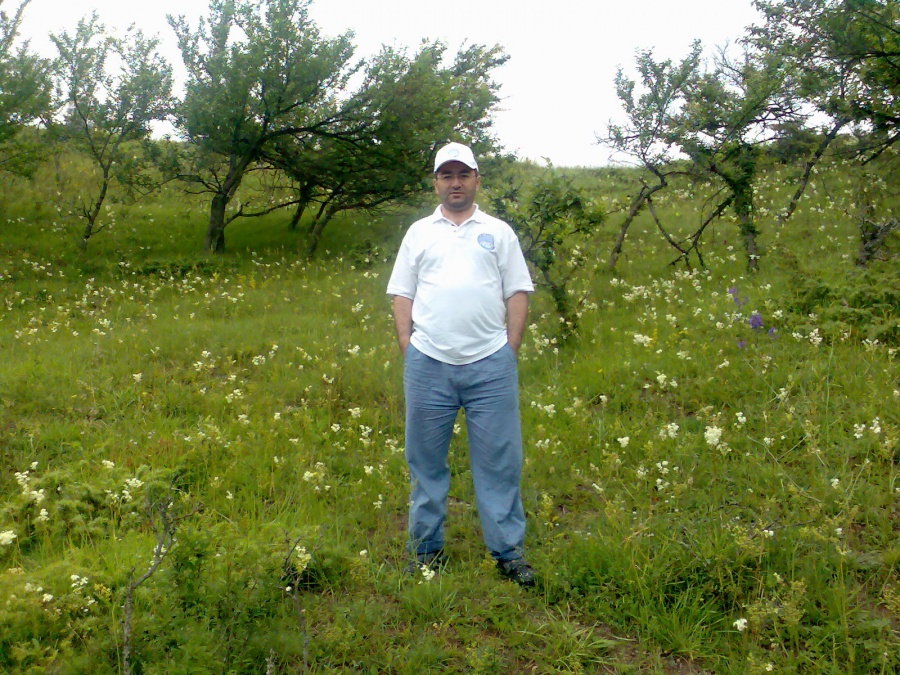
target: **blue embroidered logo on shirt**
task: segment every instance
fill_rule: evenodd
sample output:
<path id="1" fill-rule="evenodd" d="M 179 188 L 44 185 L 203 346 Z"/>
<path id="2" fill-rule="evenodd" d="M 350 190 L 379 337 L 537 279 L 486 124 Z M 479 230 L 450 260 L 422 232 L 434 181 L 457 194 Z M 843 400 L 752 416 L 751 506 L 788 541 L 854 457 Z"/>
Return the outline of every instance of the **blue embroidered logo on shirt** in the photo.
<path id="1" fill-rule="evenodd" d="M 493 251 L 495 247 L 494 239 L 492 235 L 487 233 L 483 233 L 478 236 L 477 240 L 480 246 L 486 250 Z"/>

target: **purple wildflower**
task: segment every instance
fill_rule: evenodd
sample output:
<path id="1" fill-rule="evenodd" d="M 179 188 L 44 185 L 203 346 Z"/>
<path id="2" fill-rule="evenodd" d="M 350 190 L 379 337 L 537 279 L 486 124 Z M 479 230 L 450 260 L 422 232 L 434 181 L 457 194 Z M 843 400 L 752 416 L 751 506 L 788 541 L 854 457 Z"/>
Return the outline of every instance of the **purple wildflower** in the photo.
<path id="1" fill-rule="evenodd" d="M 739 307 L 741 307 L 748 302 L 748 298 L 744 297 L 742 299 L 739 295 L 739 292 L 736 286 L 733 286 L 728 288 L 727 292 L 730 294 L 735 304 Z"/>
<path id="2" fill-rule="evenodd" d="M 753 312 L 749 317 L 747 321 L 751 328 L 755 330 L 761 329 L 764 327 L 763 320 L 759 312 Z"/>

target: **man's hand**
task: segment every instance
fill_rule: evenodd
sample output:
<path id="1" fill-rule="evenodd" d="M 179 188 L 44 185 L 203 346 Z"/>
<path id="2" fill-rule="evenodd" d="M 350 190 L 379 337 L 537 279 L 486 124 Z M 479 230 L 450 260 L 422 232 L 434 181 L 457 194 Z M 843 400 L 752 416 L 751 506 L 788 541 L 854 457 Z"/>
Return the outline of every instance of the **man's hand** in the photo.
<path id="1" fill-rule="evenodd" d="M 520 347 L 525 327 L 527 317 L 528 301 L 528 292 L 519 291 L 506 300 L 507 312 L 507 335 L 508 343 L 517 356 Z"/>
<path id="2" fill-rule="evenodd" d="M 412 310 L 413 300 L 403 296 L 395 295 L 392 299 L 392 308 L 398 345 L 402 355 L 404 355 L 410 340 L 412 332 Z"/>

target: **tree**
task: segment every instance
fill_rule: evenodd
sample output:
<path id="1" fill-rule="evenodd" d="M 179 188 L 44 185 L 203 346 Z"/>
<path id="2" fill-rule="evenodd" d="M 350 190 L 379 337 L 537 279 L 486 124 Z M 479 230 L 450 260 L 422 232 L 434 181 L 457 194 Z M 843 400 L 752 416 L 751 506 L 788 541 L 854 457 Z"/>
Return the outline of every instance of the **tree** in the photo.
<path id="1" fill-rule="evenodd" d="M 830 123 L 821 130 L 821 141 L 808 158 L 791 201 L 779 218 L 783 223 L 793 214 L 809 182 L 812 171 L 842 130 L 852 126 L 857 141 L 852 150 L 853 158 L 861 164 L 860 171 L 866 172 L 865 166 L 880 158 L 888 160 L 872 164 L 882 175 L 895 174 L 896 153 L 888 152 L 900 139 L 900 2 L 896 0 L 756 0 L 755 4 L 765 17 L 764 24 L 751 28 L 750 39 L 756 48 L 776 54 L 792 71 L 799 95 L 821 116 L 826 116 Z M 897 229 L 895 216 L 890 212 L 879 215 L 867 207 L 865 213 L 859 216 L 861 245 L 859 260 L 862 265 L 873 259 L 889 234 Z"/>
<path id="2" fill-rule="evenodd" d="M 688 86 L 699 74 L 701 45 L 695 42 L 691 51 L 677 66 L 670 60 L 655 62 L 651 50 L 639 52 L 635 62 L 641 79 L 641 89 L 637 98 L 635 92 L 636 82 L 625 75 L 620 67 L 615 80 L 617 94 L 628 120 L 623 124 L 609 123 L 607 137 L 598 137 L 598 142 L 633 160 L 643 170 L 639 176 L 640 188 L 632 198 L 627 213 L 622 222 L 610 255 L 609 268 L 614 268 L 621 253 L 628 230 L 632 222 L 645 207 L 652 208 L 654 195 L 667 187 L 669 178 L 681 172 L 673 162 L 676 158 L 677 147 L 669 136 L 677 114 L 684 103 Z M 653 217 L 661 228 L 658 218 Z"/>
<path id="3" fill-rule="evenodd" d="M 638 159 L 645 170 L 656 179 L 655 186 L 644 181 L 642 189 L 633 200 L 614 247 L 610 265 L 615 264 L 627 227 L 645 204 L 663 236 L 679 253 L 679 259 L 689 263 L 692 252 L 703 262 L 699 247 L 706 227 L 730 208 L 736 215 L 751 271 L 758 268 L 757 226 L 754 215 L 753 194 L 756 180 L 760 144 L 772 140 L 774 125 L 793 121 L 798 114 L 789 81 L 779 59 L 745 52 L 737 62 L 720 49 L 709 68 L 700 61 L 700 45 L 696 42 L 691 52 L 676 68 L 670 61 L 655 62 L 650 52 L 639 53 L 637 62 L 642 78 L 643 92 L 637 100 L 634 96 L 635 83 L 620 74 L 617 78 L 617 90 L 630 121 L 624 126 L 610 125 L 610 136 L 602 141 Z M 666 231 L 653 205 L 653 194 L 666 186 L 667 177 L 681 172 L 699 181 L 711 184 L 714 190 L 713 206 L 693 233 L 679 241 Z M 685 157 L 689 161 L 678 166 L 677 159 Z"/>
<path id="4" fill-rule="evenodd" d="M 776 124 L 792 120 L 799 114 L 781 62 L 776 56 L 743 54 L 740 60 L 730 60 L 722 49 L 715 60 L 713 68 L 694 79 L 685 91 L 685 106 L 675 117 L 671 137 L 692 162 L 692 169 L 701 177 L 711 178 L 720 188 L 711 217 L 717 217 L 730 207 L 736 216 L 750 271 L 758 269 L 759 252 L 757 243 L 758 227 L 755 216 L 753 198 L 761 144 L 771 139 Z M 686 251 L 695 250 L 704 228 L 712 220 L 708 217 L 691 238 L 691 245 Z"/>
<path id="5" fill-rule="evenodd" d="M 308 0 L 212 0 L 209 17 L 193 31 L 182 18 L 171 18 L 190 77 L 179 115 L 179 128 L 195 150 L 192 167 L 181 174 L 198 191 L 212 194 L 205 246 L 209 251 L 223 250 L 225 227 L 237 217 L 258 215 L 289 206 L 295 207 L 294 225 L 308 208 L 314 212 L 307 234 L 307 252 L 312 254 L 326 225 L 335 214 L 346 209 L 372 209 L 418 192 L 437 143 L 460 135 L 478 142 L 487 139 L 497 88 L 487 77 L 492 69 L 507 59 L 498 48 L 473 47 L 460 53 L 450 66 L 443 67 L 444 46 L 425 44 L 412 58 L 404 51 L 385 49 L 368 64 L 351 62 L 353 50 L 349 33 L 330 39 L 322 37 L 308 15 Z M 274 169 L 283 173 L 293 185 L 294 199 L 276 199 L 255 209 L 245 203 L 226 214 L 248 172 Z"/>
<path id="6" fill-rule="evenodd" d="M 564 342 L 578 331 L 579 307 L 591 293 L 589 288 L 578 299 L 575 283 L 579 273 L 586 265 L 591 245 L 605 216 L 588 197 L 568 179 L 549 165 L 541 176 L 521 184 L 509 175 L 504 186 L 492 193 L 491 206 L 497 216 L 511 225 L 517 233 L 526 259 L 537 272 L 535 283 L 548 289 L 562 327 L 561 336 Z"/>
<path id="7" fill-rule="evenodd" d="M 900 139 L 900 6 L 897 0 L 755 0 L 754 4 L 764 16 L 764 24 L 750 28 L 749 42 L 757 49 L 776 55 L 791 71 L 798 95 L 820 116 L 830 120 L 820 130 L 820 142 L 809 156 L 791 201 L 779 218 L 783 223 L 792 215 L 809 182 L 812 170 L 841 131 L 850 125 L 860 127 L 865 141 L 857 145 L 856 154 L 863 162 L 874 158 Z"/>
<path id="8" fill-rule="evenodd" d="M 153 121 L 164 119 L 171 111 L 171 69 L 156 51 L 158 40 L 144 37 L 141 31 L 130 30 L 124 38 L 114 38 L 106 34 L 95 13 L 91 18 L 80 20 L 73 34 L 64 33 L 50 36 L 57 48 L 60 84 L 63 91 L 63 135 L 71 138 L 87 155 L 99 170 L 98 184 L 92 194 L 78 196 L 78 214 L 85 222 L 80 245 L 85 246 L 90 238 L 106 226 L 99 224 L 103 206 L 113 180 L 131 187 L 146 185 L 146 166 L 135 158 L 139 156 L 133 145 L 148 139 Z M 118 61 L 117 73 L 109 73 L 111 55 Z"/>
<path id="9" fill-rule="evenodd" d="M 34 164 L 28 161 L 37 145 L 29 142 L 24 133 L 27 126 L 47 115 L 49 111 L 52 88 L 49 61 L 31 53 L 27 42 L 17 46 L 16 41 L 25 9 L 31 0 L 23 0 L 11 16 L 0 9 L 0 169 L 26 174 Z M 0 0 L 1 8 L 5 0 Z"/>
<path id="10" fill-rule="evenodd" d="M 425 181 L 438 145 L 455 138 L 464 138 L 476 147 L 483 156 L 496 150 L 487 122 L 498 100 L 497 87 L 490 79 L 491 71 L 507 59 L 499 47 L 470 46 L 456 54 L 452 62 L 445 65 L 445 45 L 424 43 L 412 57 L 404 50 L 384 49 L 366 67 L 366 77 L 357 99 L 365 101 L 365 114 L 372 120 L 365 133 L 353 144 L 325 139 L 313 145 L 290 138 L 264 149 L 262 155 L 270 165 L 283 171 L 296 182 L 298 196 L 294 224 L 302 210 L 312 206 L 314 213 L 307 231 L 306 255 L 314 254 L 324 228 L 335 214 L 349 210 L 376 212 L 383 206 L 408 200 L 430 186 Z"/>
<path id="11" fill-rule="evenodd" d="M 357 111 L 356 103 L 344 93 L 349 79 L 356 69 L 349 64 L 352 53 L 349 33 L 332 39 L 323 38 L 308 16 L 308 0 L 210 0 L 210 16 L 193 31 L 183 17 L 168 17 L 175 31 L 188 73 L 185 97 L 178 108 L 177 125 L 187 141 L 195 148 L 192 167 L 181 176 L 200 191 L 212 194 L 205 246 L 210 251 L 223 251 L 225 243 L 226 211 L 248 171 L 254 170 L 264 148 L 278 140 L 291 138 L 312 143 L 326 139 L 353 144 L 362 133 L 364 126 L 353 113 Z"/>
<path id="12" fill-rule="evenodd" d="M 750 30 L 753 43 L 760 49 L 771 50 L 793 65 L 803 94 L 816 109 L 835 120 L 864 124 L 871 133 L 870 143 L 863 148 L 865 153 L 878 153 L 900 139 L 900 18 L 900 3 L 896 0 L 755 0 L 755 5 L 765 16 L 765 23 Z"/>

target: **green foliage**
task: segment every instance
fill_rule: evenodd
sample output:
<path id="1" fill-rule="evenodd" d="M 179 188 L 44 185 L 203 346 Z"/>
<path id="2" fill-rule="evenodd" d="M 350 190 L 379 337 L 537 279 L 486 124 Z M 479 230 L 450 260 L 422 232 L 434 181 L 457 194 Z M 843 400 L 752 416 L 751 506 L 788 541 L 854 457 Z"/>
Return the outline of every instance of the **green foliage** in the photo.
<path id="1" fill-rule="evenodd" d="M 28 174 L 33 170 L 36 157 L 40 156 L 40 145 L 34 142 L 34 134 L 25 127 L 46 116 L 51 108 L 50 100 L 52 88 L 49 62 L 30 51 L 27 43 L 17 45 L 16 40 L 24 12 L 30 0 L 22 0 L 12 16 L 0 9 L 0 170 L 20 174 Z"/>
<path id="2" fill-rule="evenodd" d="M 895 55 L 900 44 L 900 33 L 896 28 L 900 15 L 900 4 L 894 0 L 776 0 L 756 0 L 755 4 L 765 17 L 763 25 L 751 28 L 750 36 L 758 48 L 777 56 L 790 67 L 800 96 L 834 120 L 861 124 L 870 135 L 861 145 L 865 154 L 878 153 L 900 139 L 900 109 L 897 102 L 898 82 Z"/>
<path id="3" fill-rule="evenodd" d="M 640 177 L 641 189 L 632 199 L 611 259 L 613 266 L 621 251 L 626 231 L 637 214 L 646 206 L 666 239 L 689 264 L 692 251 L 703 265 L 699 244 L 707 226 L 730 207 L 738 218 L 750 270 L 758 268 L 758 227 L 753 196 L 758 183 L 759 139 L 778 124 L 783 128 L 796 120 L 798 115 L 781 61 L 767 56 L 744 53 L 741 61 L 735 61 L 722 50 L 709 68 L 700 60 L 701 46 L 696 42 L 691 52 L 677 67 L 669 60 L 656 62 L 650 51 L 640 52 L 636 59 L 642 87 L 639 97 L 635 95 L 636 83 L 619 71 L 616 80 L 617 92 L 629 121 L 625 126 L 610 124 L 608 137 L 600 140 L 616 151 L 638 160 L 646 175 Z M 665 227 L 654 208 L 653 195 L 669 186 L 670 176 L 686 172 L 700 182 L 710 182 L 714 197 L 699 227 L 687 238 L 677 242 Z M 673 160 L 679 155 L 689 158 L 685 167 Z"/>
<path id="4" fill-rule="evenodd" d="M 306 250 L 310 256 L 318 246 L 322 231 L 337 213 L 351 209 L 371 211 L 420 193 L 438 143 L 460 135 L 488 149 L 493 145 L 488 132 L 490 115 L 499 99 L 489 73 L 507 59 L 499 47 L 470 46 L 446 64 L 444 45 L 426 43 L 412 56 L 404 50 L 385 48 L 367 63 L 352 61 L 351 34 L 326 39 L 309 16 L 307 0 L 268 0 L 264 2 L 210 2 L 210 17 L 193 30 L 183 18 L 171 18 L 189 75 L 185 99 L 179 107 L 178 126 L 191 147 L 185 154 L 181 177 L 197 189 L 212 194 L 206 248 L 218 252 L 224 245 L 224 227 L 240 216 L 258 216 L 292 205 L 295 209 L 294 228 L 304 213 L 310 212 Z M 237 193 L 251 171 L 266 171 L 265 181 L 282 184 L 280 190 L 268 190 L 245 201 Z M 241 203 L 229 209 L 236 197 Z"/>
<path id="5" fill-rule="evenodd" d="M 801 319 L 813 315 L 819 317 L 823 327 L 823 335 L 830 340 L 840 339 L 845 333 L 850 332 L 872 346 L 880 345 L 900 346 L 900 325 L 896 321 L 900 308 L 900 286 L 895 275 L 888 270 L 873 270 L 851 275 L 844 279 L 832 281 L 797 279 L 796 298 L 788 308 Z"/>
<path id="6" fill-rule="evenodd" d="M 618 70 L 615 80 L 616 92 L 628 120 L 625 124 L 609 123 L 607 136 L 598 140 L 616 152 L 637 160 L 642 167 L 652 172 L 658 172 L 672 163 L 676 156 L 671 143 L 666 142 L 676 115 L 685 102 L 685 96 L 690 82 L 695 78 L 700 67 L 701 45 L 695 42 L 690 53 L 679 63 L 675 64 L 670 60 L 655 61 L 651 50 L 640 51 L 636 58 L 636 66 L 640 76 L 641 90 L 636 94 L 636 82 L 628 77 L 622 68 Z"/>
<path id="7" fill-rule="evenodd" d="M 151 123 L 165 118 L 171 110 L 171 70 L 156 51 L 158 40 L 144 37 L 141 31 L 132 32 L 121 38 L 109 37 L 95 13 L 91 18 L 80 20 L 73 35 L 66 32 L 51 37 L 59 53 L 57 65 L 63 96 L 62 105 L 64 117 L 61 134 L 72 138 L 76 146 L 89 158 L 95 169 L 88 186 L 65 196 L 72 209 L 84 222 L 81 238 L 82 246 L 103 227 L 99 220 L 111 182 L 117 182 L 130 190 L 152 189 L 154 182 L 149 173 L 147 154 L 141 151 L 140 142 L 148 139 Z M 110 74 L 107 63 L 113 57 L 119 62 L 117 74 Z"/>
<path id="8" fill-rule="evenodd" d="M 526 259 L 536 273 L 536 282 L 548 288 L 562 327 L 562 335 L 564 340 L 577 332 L 579 307 L 584 301 L 586 280 L 580 276 L 589 260 L 589 251 L 604 214 L 583 189 L 577 188 L 571 180 L 549 166 L 543 173 L 524 185 L 518 184 L 514 175 L 508 174 L 506 184 L 500 189 L 496 180 L 492 189 L 491 208 L 498 217 L 507 222 L 515 229 Z"/>
<path id="9" fill-rule="evenodd" d="M 359 108 L 368 118 L 365 133 L 352 143 L 326 138 L 307 143 L 277 142 L 272 149 L 263 153 L 273 167 L 285 173 L 297 186 L 297 219 L 305 209 L 313 213 L 307 232 L 306 255 L 315 253 L 323 229 L 337 213 L 351 209 L 372 214 L 383 211 L 384 206 L 408 203 L 431 187 L 425 177 L 431 173 L 433 157 L 439 144 L 455 137 L 463 137 L 483 155 L 495 149 L 486 124 L 498 100 L 497 87 L 490 79 L 491 72 L 507 60 L 500 47 L 471 46 L 460 51 L 451 63 L 446 63 L 446 47 L 439 43 L 424 43 L 416 54 L 410 55 L 404 50 L 385 48 L 365 66 L 365 82 L 357 94 Z M 454 92 L 455 98 L 448 100 L 448 92 Z"/>

